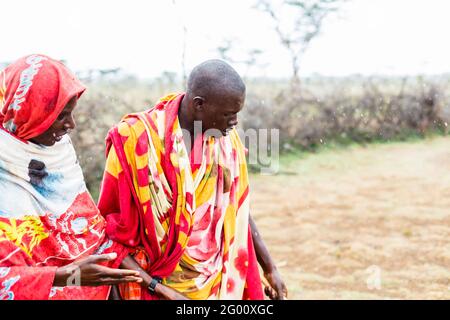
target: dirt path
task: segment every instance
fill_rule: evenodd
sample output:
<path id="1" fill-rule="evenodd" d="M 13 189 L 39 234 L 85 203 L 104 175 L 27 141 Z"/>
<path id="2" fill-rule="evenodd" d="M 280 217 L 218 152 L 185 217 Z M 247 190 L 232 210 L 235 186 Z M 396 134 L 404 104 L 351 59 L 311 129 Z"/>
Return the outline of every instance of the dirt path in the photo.
<path id="1" fill-rule="evenodd" d="M 413 143 L 399 143 L 325 152 L 293 162 L 283 169 L 296 172 L 296 175 L 261 176 L 257 175 L 251 176 L 252 190 L 252 214 L 288 285 L 291 299 L 450 299 L 450 138 L 439 138 Z"/>

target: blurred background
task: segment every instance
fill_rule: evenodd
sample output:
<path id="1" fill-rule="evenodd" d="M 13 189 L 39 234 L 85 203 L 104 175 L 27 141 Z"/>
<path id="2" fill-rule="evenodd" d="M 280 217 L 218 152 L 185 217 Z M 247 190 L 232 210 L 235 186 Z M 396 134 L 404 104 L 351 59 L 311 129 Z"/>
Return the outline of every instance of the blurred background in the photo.
<path id="1" fill-rule="evenodd" d="M 450 139 L 447 132 L 450 119 L 450 45 L 446 45 L 446 31 L 450 29 L 449 2 L 444 0 L 255 0 L 223 1 L 217 0 L 89 1 L 15 0 L 2 3 L 0 69 L 22 56 L 33 53 L 42 53 L 64 61 L 88 87 L 76 110 L 77 129 L 72 135 L 91 195 L 97 199 L 104 166 L 104 139 L 109 128 L 119 121 L 124 114 L 148 109 L 164 94 L 183 91 L 189 71 L 204 60 L 218 58 L 229 62 L 243 77 L 248 87 L 246 105 L 239 118 L 241 129 L 280 129 L 280 170 L 274 175 L 260 175 L 261 164 L 251 165 L 252 213 L 289 289 L 291 299 L 450 299 L 450 210 Z"/>

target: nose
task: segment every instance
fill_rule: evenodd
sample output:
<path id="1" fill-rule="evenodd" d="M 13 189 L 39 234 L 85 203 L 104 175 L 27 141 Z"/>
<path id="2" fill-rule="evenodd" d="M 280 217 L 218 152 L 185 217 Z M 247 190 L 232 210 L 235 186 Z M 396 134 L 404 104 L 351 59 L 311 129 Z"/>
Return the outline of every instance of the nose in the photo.
<path id="1" fill-rule="evenodd" d="M 233 127 L 238 125 L 238 120 L 236 119 L 234 120 L 233 120 L 228 123 L 229 127 Z"/>
<path id="2" fill-rule="evenodd" d="M 64 124 L 64 128 L 67 130 L 71 130 L 75 129 L 76 125 L 75 121 L 73 117 L 74 116 L 70 116 L 66 122 Z"/>
<path id="3" fill-rule="evenodd" d="M 235 115 L 228 123 L 228 124 L 230 127 L 237 126 L 238 122 L 237 115 Z"/>

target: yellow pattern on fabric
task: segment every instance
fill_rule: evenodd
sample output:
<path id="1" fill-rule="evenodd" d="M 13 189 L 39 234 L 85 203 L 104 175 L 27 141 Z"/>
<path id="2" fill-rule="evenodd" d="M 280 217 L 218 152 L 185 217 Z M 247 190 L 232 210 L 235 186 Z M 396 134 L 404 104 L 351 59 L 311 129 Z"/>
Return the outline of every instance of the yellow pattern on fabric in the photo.
<path id="1" fill-rule="evenodd" d="M 148 154 L 146 153 L 140 156 L 136 155 L 136 148 L 137 142 L 140 136 L 145 132 L 145 128 L 142 122 L 138 121 L 132 125 L 122 121 L 118 128 L 121 135 L 122 135 L 122 131 L 128 138 L 124 144 L 124 150 L 127 158 L 127 162 L 132 170 L 132 175 L 134 188 L 141 204 L 143 204 L 150 200 L 150 191 L 148 187 L 140 187 L 138 183 L 138 175 L 137 170 L 144 168 L 148 165 Z"/>
<path id="2" fill-rule="evenodd" d="M 45 232 L 45 229 L 39 217 L 31 216 L 25 216 L 23 220 L 9 219 L 9 223 L 7 222 L 0 222 L 0 242 L 5 241 L 9 241 L 13 242 L 16 246 L 20 247 L 27 255 L 31 257 L 33 248 L 39 244 L 44 239 L 48 238 L 49 234 Z M 24 237 L 30 239 L 29 241 L 24 241 Z M 25 243 L 28 242 L 28 245 Z"/>
<path id="3" fill-rule="evenodd" d="M 6 75 L 4 71 L 3 70 L 0 74 L 0 109 L 3 109 L 4 105 L 4 97 L 6 93 Z"/>
<path id="4" fill-rule="evenodd" d="M 158 101 L 162 102 L 166 102 L 174 100 L 177 96 L 179 94 L 173 93 L 171 94 L 169 94 L 159 99 L 161 100 Z"/>
<path id="5" fill-rule="evenodd" d="M 164 279 L 164 283 L 193 299 L 232 299 L 241 298 L 245 282 L 235 264 L 239 252 L 247 247 L 249 206 L 248 201 L 244 201 L 242 207 L 238 208 L 238 203 L 248 188 L 248 179 L 244 148 L 235 129 L 231 131 L 229 137 L 224 139 L 207 138 L 205 142 L 200 166 L 192 173 L 189 155 L 185 148 L 178 120 L 169 129 L 175 144 L 165 151 L 166 114 L 165 109 L 154 109 L 149 113 L 135 114 L 132 127 L 128 122 L 119 127 L 119 133 L 127 139 L 124 146 L 126 156 L 131 168 L 134 187 L 142 204 L 150 199 L 151 209 L 154 219 L 156 231 L 162 254 L 167 250 L 167 235 L 170 229 L 176 227 L 184 229 L 201 222 L 195 220 L 195 211 L 205 204 L 211 219 L 215 214 L 214 222 L 224 224 L 215 228 L 198 229 L 197 240 L 211 239 L 211 245 L 219 250 L 203 258 L 202 254 L 196 251 L 195 247 L 189 248 L 189 241 L 192 234 L 188 236 L 185 231 L 179 230 L 177 242 L 184 249 L 189 249 L 184 252 L 172 275 Z M 161 160 L 163 155 L 169 158 L 175 170 L 177 199 L 171 199 L 171 190 L 162 167 Z M 136 147 L 143 130 L 147 131 L 149 150 L 140 160 L 136 153 Z M 142 168 L 145 160 L 149 170 L 149 186 L 141 187 L 137 185 L 137 168 Z M 177 206 L 173 211 L 173 221 L 165 214 L 174 201 Z M 234 178 L 239 180 L 232 198 L 229 192 Z M 218 186 L 219 165 L 221 170 L 224 186 Z M 170 95 L 159 100 L 164 102 L 173 100 L 177 95 Z M 210 238 L 206 232 L 217 232 L 221 234 Z M 195 250 L 192 256 L 189 250 Z M 169 225 L 172 221 L 176 226 Z M 192 204 L 187 200 L 192 198 Z M 216 207 L 219 202 L 222 207 Z M 229 167 L 227 160 L 231 160 Z"/>
<path id="6" fill-rule="evenodd" d="M 118 179 L 119 174 L 123 171 L 122 167 L 118 159 L 117 153 L 116 152 L 114 148 L 111 148 L 108 155 L 105 167 L 106 172 L 107 172 L 115 178 Z"/>
<path id="7" fill-rule="evenodd" d="M 236 208 L 231 205 L 227 208 L 224 221 L 224 250 L 227 252 L 229 248 L 229 245 L 234 234 L 235 234 L 236 214 Z"/>

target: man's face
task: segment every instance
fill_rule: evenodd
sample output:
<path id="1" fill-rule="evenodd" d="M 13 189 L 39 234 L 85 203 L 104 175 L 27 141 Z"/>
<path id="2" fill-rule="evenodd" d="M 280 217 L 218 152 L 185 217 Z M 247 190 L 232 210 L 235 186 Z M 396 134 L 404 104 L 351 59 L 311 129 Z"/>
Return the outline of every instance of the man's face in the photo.
<path id="1" fill-rule="evenodd" d="M 245 93 L 243 94 L 225 94 L 220 97 L 214 97 L 204 100 L 202 110 L 197 112 L 197 120 L 201 120 L 203 131 L 214 129 L 218 130 L 223 136 L 227 135 L 230 130 L 238 124 L 237 114 L 243 109 L 245 100 Z"/>

